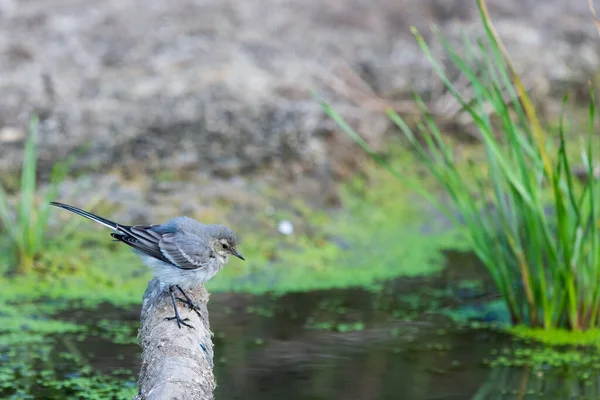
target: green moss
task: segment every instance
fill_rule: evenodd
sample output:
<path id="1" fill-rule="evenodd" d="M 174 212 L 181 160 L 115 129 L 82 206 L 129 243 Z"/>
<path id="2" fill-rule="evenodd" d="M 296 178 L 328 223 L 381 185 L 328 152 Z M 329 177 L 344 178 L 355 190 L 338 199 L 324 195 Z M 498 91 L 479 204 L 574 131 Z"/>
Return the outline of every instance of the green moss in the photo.
<path id="1" fill-rule="evenodd" d="M 103 319 L 98 322 L 97 327 L 98 332 L 93 332 L 91 333 L 117 344 L 137 344 L 137 336 L 139 325 L 138 321 L 126 323 L 126 322 Z"/>
<path id="2" fill-rule="evenodd" d="M 600 354 L 596 352 L 587 352 L 579 350 L 560 350 L 553 348 L 544 347 L 539 349 L 527 348 L 508 350 L 494 358 L 489 364 L 493 367 L 520 367 L 524 366 L 547 369 L 550 368 L 560 368 L 565 367 L 582 369 L 582 370 L 591 368 L 596 369 L 600 369 Z"/>
<path id="3" fill-rule="evenodd" d="M 137 393 L 137 389 L 133 381 L 124 382 L 109 376 L 99 375 L 85 377 L 75 377 L 58 380 L 49 380 L 41 383 L 43 387 L 59 394 L 69 395 L 73 398 L 95 400 L 101 400 L 109 398 L 120 399 L 126 399 L 133 398 Z"/>
<path id="4" fill-rule="evenodd" d="M 134 254 L 122 248 L 114 249 L 106 247 L 106 236 L 96 237 L 95 240 L 74 251 L 80 266 L 76 269 L 65 270 L 55 269 L 46 269 L 40 272 L 10 277 L 0 277 L 0 303 L 9 301 L 30 302 L 40 299 L 45 299 L 40 305 L 45 313 L 59 310 L 69 301 L 77 300 L 81 306 L 92 307 L 105 301 L 118 306 L 126 306 L 132 304 L 139 304 L 144 291 L 151 277 L 151 273 L 138 259 Z M 62 258 L 66 260 L 65 264 L 72 262 L 69 258 L 71 253 L 63 250 Z"/>
<path id="5" fill-rule="evenodd" d="M 502 330 L 514 336 L 517 342 L 516 346 L 493 351 L 491 360 L 485 361 L 494 367 L 515 367 L 526 366 L 539 369 L 556 368 L 568 368 L 580 370 L 600 369 L 600 330 L 592 330 L 576 332 L 572 332 L 565 330 L 550 330 L 534 329 L 523 326 L 504 327 Z"/>
<path id="6" fill-rule="evenodd" d="M 365 329 L 365 323 L 360 321 L 354 322 L 347 322 L 325 321 L 316 322 L 313 320 L 311 318 L 305 326 L 305 329 L 313 330 L 328 331 L 335 331 L 339 332 L 344 333 L 348 332 L 361 331 Z"/>
<path id="7" fill-rule="evenodd" d="M 600 329 L 593 329 L 585 331 L 569 331 L 560 329 L 548 330 L 530 328 L 523 326 L 516 326 L 507 329 L 509 333 L 522 340 L 540 343 L 551 346 L 578 346 L 595 347 L 600 349 Z"/>
<path id="8" fill-rule="evenodd" d="M 0 336 L 0 347 L 4 347 L 7 348 L 11 346 L 17 346 L 15 345 L 24 346 L 42 343 L 48 340 L 47 336 L 43 334 L 27 332 L 19 331 L 9 332 L 11 333 L 3 332 Z"/>
<path id="9" fill-rule="evenodd" d="M 430 275 L 440 271 L 445 261 L 441 252 L 444 247 L 461 247 L 462 243 L 456 230 L 450 228 L 447 222 L 440 222 L 439 215 L 431 219 L 432 208 L 427 206 L 407 188 L 376 166 L 372 164 L 367 170 L 367 179 L 355 179 L 342 190 L 343 208 L 335 212 L 316 211 L 300 200 L 292 201 L 289 209 L 279 209 L 268 215 L 258 215 L 256 221 L 236 227 L 242 238 L 240 249 L 246 257 L 247 263 L 234 259 L 207 285 L 210 291 L 234 291 L 255 293 L 299 291 L 356 286 L 369 287 L 380 281 L 400 276 L 413 276 Z M 54 241 L 46 251 L 38 272 L 13 278 L 0 278 L 0 299 L 17 299 L 21 300 L 52 299 L 76 300 L 88 308 L 104 301 L 123 306 L 140 302 L 151 273 L 130 251 L 109 241 L 99 228 L 80 231 L 77 239 L 63 242 Z M 290 219 L 299 229 L 292 235 L 286 236 L 279 233 L 275 227 L 281 219 Z M 414 158 L 406 154 L 395 158 L 398 169 L 417 172 L 414 167 Z M 6 263 L 0 269 L 8 270 Z"/>
<path id="10" fill-rule="evenodd" d="M 78 335 L 86 333 L 83 327 L 70 323 L 47 319 L 33 320 L 26 318 L 19 319 L 12 315 L 13 321 L 1 321 L 0 342 L 0 392 L 1 398 L 43 398 L 52 399 L 73 398 L 84 399 L 131 398 L 136 392 L 133 372 L 121 369 L 109 376 L 99 373 L 90 365 L 82 351 L 76 343 Z M 26 325 L 18 325 L 19 321 Z"/>
<path id="11" fill-rule="evenodd" d="M 367 171 L 368 179 L 357 179 L 347 185 L 342 191 L 343 209 L 331 214 L 311 210 L 296 203 L 296 213 L 276 213 L 270 217 L 270 226 L 274 227 L 280 219 L 289 219 L 297 226 L 309 225 L 308 232 L 295 233 L 289 236 L 280 235 L 272 228 L 261 231 L 242 232 L 242 242 L 240 246 L 248 261 L 244 263 L 234 260 L 207 285 L 211 291 L 241 291 L 253 293 L 299 291 L 356 286 L 370 286 L 379 281 L 401 276 L 412 277 L 438 273 L 444 265 L 443 248 L 466 248 L 458 232 L 441 215 L 431 216 L 435 212 L 433 208 L 425 204 L 404 185 L 376 166 L 371 166 Z M 408 155 L 396 157 L 397 169 L 415 172 L 414 158 Z"/>
<path id="12" fill-rule="evenodd" d="M 75 324 L 67 322 L 48 319 L 36 319 L 26 316 L 11 316 L 7 317 L 0 317 L 0 333 L 6 333 L 29 332 L 42 334 L 71 333 L 83 330 L 84 328 Z"/>
<path id="13" fill-rule="evenodd" d="M 393 277 L 429 275 L 439 272 L 444 264 L 443 246 L 457 246 L 457 233 L 445 223 L 427 225 L 432 210 L 410 195 L 410 191 L 375 167 L 370 167 L 368 180 L 356 179 L 343 190 L 344 209 L 329 213 L 312 209 L 300 201 L 291 202 L 290 209 L 280 209 L 269 215 L 258 216 L 254 224 L 240 225 L 241 250 L 249 262 L 233 260 L 208 284 L 210 291 L 237 291 L 253 293 L 299 291 L 360 286 L 367 288 L 366 295 L 371 296 L 373 309 L 386 310 L 392 318 L 413 317 L 433 305 L 414 298 L 397 299 L 379 282 Z M 105 302 L 121 307 L 139 304 L 152 273 L 126 247 L 113 244 L 100 229 L 82 230 L 76 240 L 66 242 L 52 241 L 35 273 L 8 278 L 0 276 L 0 358 L 6 361 L 0 369 L 0 394 L 19 398 L 32 393 L 60 393 L 75 398 L 131 398 L 135 391 L 130 371 L 116 377 L 98 374 L 78 352 L 77 343 L 89 336 L 98 337 L 116 344 L 131 344 L 136 342 L 137 322 L 125 323 L 102 319 L 95 324 L 84 326 L 51 317 L 60 312 L 60 319 L 75 320 L 73 309 L 78 307 L 93 308 Z M 343 301 L 329 301 L 322 304 L 322 313 L 307 324 L 312 328 L 349 332 L 365 329 L 368 323 L 349 315 Z M 298 229 L 290 236 L 280 235 L 275 227 L 281 219 L 290 219 Z M 275 309 L 256 305 L 246 311 L 266 318 L 274 315 Z M 55 365 L 57 359 L 75 372 L 61 375 Z M 410 168 L 411 158 L 399 158 L 400 168 Z M 430 293 L 423 298 L 435 300 L 443 294 Z M 264 341 L 258 336 L 255 343 L 260 344 Z"/>
<path id="14" fill-rule="evenodd" d="M 137 392 L 134 379 L 131 372 L 119 371 L 117 375 L 109 376 L 95 373 L 90 367 L 76 367 L 78 372 L 73 372 L 63 375 L 57 373 L 51 355 L 51 345 L 45 344 L 26 347 L 18 347 L 7 353 L 2 351 L 3 362 L 0 366 L 0 392 L 3 398 L 36 398 L 55 399 L 72 398 L 83 399 L 132 398 Z"/>

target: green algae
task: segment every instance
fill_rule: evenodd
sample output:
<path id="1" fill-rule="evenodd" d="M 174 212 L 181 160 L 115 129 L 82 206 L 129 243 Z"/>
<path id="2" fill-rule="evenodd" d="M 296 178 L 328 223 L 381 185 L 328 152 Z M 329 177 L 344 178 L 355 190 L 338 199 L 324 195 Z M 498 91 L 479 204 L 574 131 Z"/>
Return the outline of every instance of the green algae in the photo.
<path id="1" fill-rule="evenodd" d="M 101 375 L 91 375 L 93 376 L 75 377 L 58 380 L 49 380 L 39 383 L 45 388 L 58 394 L 57 399 L 63 394 L 73 396 L 73 398 L 95 400 L 103 400 L 108 398 L 121 399 L 129 399 L 136 395 L 138 391 L 133 380 L 124 382 L 111 376 Z"/>
<path id="2" fill-rule="evenodd" d="M 82 234 L 87 238 L 85 245 L 72 252 L 63 252 L 64 263 L 57 262 L 54 269 L 45 268 L 38 272 L 8 277 L 0 275 L 0 307 L 5 302 L 32 302 L 43 299 L 38 305 L 45 314 L 60 311 L 68 303 L 70 308 L 75 304 L 82 307 L 91 308 L 101 303 L 105 302 L 124 307 L 134 304 L 139 304 L 148 282 L 151 278 L 151 273 L 138 259 L 134 254 L 121 247 L 119 248 L 107 247 L 106 236 L 98 233 L 87 232 Z M 77 259 L 78 268 L 60 269 L 61 265 L 73 264 L 72 257 Z"/>
<path id="3" fill-rule="evenodd" d="M 508 332 L 518 338 L 525 341 L 539 343 L 550 346 L 576 346 L 595 347 L 600 350 L 600 329 L 592 329 L 584 331 L 569 331 L 562 329 L 547 330 L 530 328 L 519 325 L 508 329 Z"/>
<path id="4" fill-rule="evenodd" d="M 583 371 L 589 369 L 600 370 L 600 354 L 596 352 L 586 352 L 581 349 L 577 350 L 561 350 L 549 347 L 543 347 L 539 348 L 527 348 L 505 349 L 488 363 L 493 367 L 521 367 L 526 366 L 538 369 L 561 368 L 575 368 Z"/>
<path id="5" fill-rule="evenodd" d="M 207 286 L 210 291 L 219 292 L 279 293 L 354 286 L 370 287 L 381 281 L 401 276 L 412 277 L 438 273 L 444 265 L 443 248 L 464 246 L 456 230 L 438 214 L 432 219 L 433 209 L 423 204 L 405 187 L 376 166 L 372 165 L 367 168 L 366 178 L 356 178 L 342 189 L 343 209 L 330 212 L 312 209 L 300 200 L 293 201 L 293 210 L 282 209 L 257 218 L 263 229 L 243 225 L 236 227 L 242 239 L 240 249 L 248 261 L 232 260 Z M 78 239 L 64 244 L 56 243 L 46 253 L 45 265 L 38 272 L 10 278 L 0 278 L 0 299 L 61 299 L 81 302 L 82 307 L 92 307 L 103 302 L 124 306 L 139 304 L 151 273 L 130 251 L 107 240 L 100 229 L 81 230 Z M 288 236 L 280 234 L 274 227 L 280 219 L 290 219 L 295 225 L 307 228 Z M 414 156 L 396 157 L 397 168 L 414 171 Z M 7 271 L 7 265 L 3 263 L 0 270 Z"/>
<path id="6" fill-rule="evenodd" d="M 69 352 L 69 357 L 57 357 L 55 349 L 57 340 L 67 341 L 66 337 L 50 337 L 46 335 L 33 335 L 26 332 L 18 333 L 18 340 L 5 340 L 17 334 L 0 336 L 0 394 L 4 398 L 17 398 L 21 399 L 32 398 L 56 399 L 71 398 L 85 399 L 132 398 L 136 393 L 135 382 L 131 371 L 117 371 L 117 374 L 107 375 L 99 373 L 89 366 L 80 354 L 76 351 Z"/>
<path id="7" fill-rule="evenodd" d="M 137 344 L 137 335 L 139 327 L 139 322 L 127 322 L 104 319 L 102 319 L 96 324 L 98 332 L 89 332 L 116 344 Z"/>
<path id="8" fill-rule="evenodd" d="M 135 339 L 136 328 L 131 324 L 102 320 L 89 326 L 74 322 L 75 307 L 94 306 L 105 299 L 111 293 L 106 291 L 104 296 L 99 295 L 86 298 L 86 289 L 93 285 L 75 285 L 77 276 L 49 281 L 31 279 L 28 275 L 10 279 L 2 279 L 4 289 L 0 294 L 0 398 L 42 398 L 55 399 L 70 398 L 93 399 L 116 398 L 131 398 L 135 393 L 134 375 L 130 372 L 119 376 L 106 376 L 91 368 L 74 343 L 81 341 L 90 336 L 97 336 L 113 343 L 132 343 Z M 115 302 L 121 305 L 135 303 L 133 296 L 128 295 Z M 72 284 L 76 289 L 68 291 Z"/>
<path id="9" fill-rule="evenodd" d="M 365 329 L 365 323 L 360 321 L 352 322 L 345 322 L 325 321 L 317 322 L 309 320 L 304 328 L 309 330 L 332 331 L 343 333 L 353 332 L 357 331 L 361 331 Z"/>
<path id="10" fill-rule="evenodd" d="M 83 330 L 84 328 L 76 324 L 50 319 L 36 319 L 26 316 L 10 316 L 6 317 L 0 317 L 0 334 L 8 333 L 23 332 L 24 331 L 41 334 L 57 334 L 78 332 Z"/>
<path id="11" fill-rule="evenodd" d="M 360 287 L 375 296 L 371 306 L 383 310 L 388 310 L 392 319 L 415 318 L 427 308 L 426 301 L 413 298 L 386 300 L 375 295 L 385 289 L 379 282 L 397 277 L 412 277 L 438 274 L 444 266 L 443 248 L 461 246 L 456 230 L 445 221 L 429 222 L 433 210 L 411 196 L 408 190 L 372 165 L 365 179 L 356 179 L 345 187 L 342 194 L 344 208 L 336 211 L 314 210 L 298 200 L 293 203 L 293 210 L 281 209 L 260 218 L 261 230 L 250 224 L 238 228 L 242 241 L 240 248 L 248 262 L 233 260 L 206 286 L 213 292 L 273 293 L 277 296 L 289 291 L 304 292 L 321 289 Z M 105 302 L 123 308 L 139 304 L 152 273 L 130 251 L 109 241 L 104 232 L 92 228 L 81 231 L 78 239 L 64 244 L 53 242 L 37 272 L 19 276 L 0 277 L 0 353 L 0 395 L 24 399 L 33 392 L 51 398 L 58 393 L 66 393 L 72 398 L 131 398 L 135 393 L 132 372 L 125 372 L 120 376 L 110 376 L 99 373 L 87 363 L 74 344 L 93 336 L 114 344 L 131 345 L 136 342 L 137 322 L 119 322 L 105 318 L 86 326 L 71 321 L 77 308 L 92 309 Z M 350 332 L 364 330 L 369 322 L 348 315 L 348 305 L 331 302 L 322 306 L 326 313 L 308 323 L 311 329 Z M 289 236 L 281 235 L 275 227 L 280 219 L 288 219 L 301 229 Z M 245 311 L 267 318 L 274 317 L 272 308 L 256 306 Z M 411 168 L 411 157 L 397 159 L 400 167 Z M 10 263 L 6 257 L 0 271 L 7 271 Z M 437 309 L 438 305 L 430 303 L 431 309 Z M 436 295 L 423 298 L 435 300 Z"/>
<path id="12" fill-rule="evenodd" d="M 566 368 L 585 373 L 592 371 L 600 371 L 600 330 L 577 331 L 573 332 L 561 329 L 551 330 L 535 329 L 522 326 L 509 327 L 505 326 L 494 328 L 501 332 L 511 335 L 515 343 L 515 345 L 492 351 L 490 358 L 483 361 L 493 367 L 528 367 L 536 369 L 562 369 Z"/>
<path id="13" fill-rule="evenodd" d="M 563 368 L 567 367 L 583 370 L 589 369 L 600 370 L 600 330 L 576 331 L 572 332 L 560 329 L 552 330 L 534 329 L 523 326 L 505 328 L 517 341 L 526 344 L 526 348 L 520 347 L 509 349 L 505 349 L 491 362 L 491 366 L 528 366 L 536 368 Z"/>
<path id="14" fill-rule="evenodd" d="M 410 190 L 376 166 L 372 166 L 367 170 L 368 179 L 358 178 L 346 185 L 342 192 L 343 209 L 328 214 L 299 207 L 297 214 L 276 214 L 272 216 L 272 225 L 285 216 L 297 226 L 310 225 L 309 232 L 295 233 L 289 236 L 254 232 L 241 232 L 242 242 L 240 246 L 248 261 L 244 263 L 231 263 L 207 284 L 210 291 L 238 291 L 254 293 L 300 291 L 357 286 L 371 286 L 380 281 L 402 276 L 411 277 L 436 274 L 440 272 L 444 264 L 443 248 L 466 248 L 458 232 L 442 215 L 431 216 L 436 211 L 411 194 Z M 395 158 L 398 169 L 414 171 L 414 158 L 407 155 Z"/>
<path id="15" fill-rule="evenodd" d="M 108 375 L 101 373 L 91 366 L 88 358 L 94 356 L 83 350 L 85 346 L 78 343 L 90 336 L 96 336 L 114 344 L 134 343 L 137 323 L 125 323 L 102 319 L 89 325 L 83 325 L 62 318 L 70 316 L 71 308 L 66 302 L 50 302 L 26 303 L 22 302 L 12 303 L 3 302 L 0 311 L 0 387 L 0 396 L 4 398 L 39 398 L 56 399 L 69 398 L 92 399 L 117 398 L 130 398 L 136 393 L 134 372 L 121 369 L 115 374 Z M 60 310 L 62 317 L 51 315 Z"/>

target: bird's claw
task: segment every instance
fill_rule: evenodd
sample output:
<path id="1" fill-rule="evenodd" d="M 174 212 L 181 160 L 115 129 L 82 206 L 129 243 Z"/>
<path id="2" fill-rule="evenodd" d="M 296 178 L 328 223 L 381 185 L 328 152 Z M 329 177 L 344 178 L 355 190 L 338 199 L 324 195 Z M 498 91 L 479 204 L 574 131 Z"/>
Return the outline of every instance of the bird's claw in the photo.
<path id="1" fill-rule="evenodd" d="M 189 318 L 185 318 L 183 319 L 178 315 L 176 315 L 172 317 L 166 317 L 163 319 L 170 321 L 175 319 L 180 330 L 181 329 L 181 325 L 183 325 L 189 328 L 194 329 L 195 329 L 193 326 L 185 322 L 185 321 L 189 321 Z"/>
<path id="2" fill-rule="evenodd" d="M 202 317 L 200 313 L 200 308 L 197 306 L 191 301 L 190 300 L 179 297 L 175 298 L 184 304 L 191 310 L 195 312 L 199 317 Z"/>
<path id="3" fill-rule="evenodd" d="M 193 301 L 187 294 L 178 284 L 174 286 L 170 286 L 169 289 L 172 301 L 177 315 L 178 315 L 176 304 L 176 300 L 178 300 L 188 307 L 190 310 L 194 311 L 202 322 L 208 326 L 210 325 L 207 320 L 200 311 L 200 307 L 196 305 Z M 175 297 L 173 288 L 176 287 L 183 296 L 184 297 Z"/>
<path id="4" fill-rule="evenodd" d="M 173 286 L 169 286 L 169 293 L 172 303 L 175 315 L 172 317 L 166 317 L 165 320 L 176 320 L 176 321 L 178 325 L 179 329 L 181 329 L 181 325 L 183 325 L 189 328 L 194 329 L 195 329 L 193 326 L 185 322 L 189 320 L 189 318 L 182 319 L 179 314 L 177 307 L 176 300 L 176 298 L 173 291 Z M 181 292 L 184 293 L 184 297 L 187 297 L 183 291 Z M 179 287 L 177 288 L 181 291 Z"/>

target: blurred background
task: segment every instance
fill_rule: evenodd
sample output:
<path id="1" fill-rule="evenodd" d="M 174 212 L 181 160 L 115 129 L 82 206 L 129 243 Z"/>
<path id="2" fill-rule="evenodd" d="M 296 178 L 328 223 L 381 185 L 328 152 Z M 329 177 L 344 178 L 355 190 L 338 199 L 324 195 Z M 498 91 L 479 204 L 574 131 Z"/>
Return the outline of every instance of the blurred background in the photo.
<path id="1" fill-rule="evenodd" d="M 512 320 L 488 273 L 455 222 L 378 164 L 324 112 L 318 99 L 325 99 L 357 132 L 397 170 L 445 198 L 439 184 L 432 179 L 383 110 L 389 104 L 411 125 L 422 114 L 412 97 L 416 91 L 429 106 L 441 130 L 463 154 L 482 154 L 478 132 L 440 82 L 409 29 L 415 26 L 458 86 L 462 76 L 430 29 L 434 24 L 452 45 L 484 36 L 476 0 L 303 0 L 175 0 L 167 2 L 131 0 L 0 0 L 0 359 L 0 397 L 15 399 L 126 399 L 135 395 L 141 353 L 136 340 L 142 296 L 151 274 L 126 247 L 113 242 L 101 226 L 45 205 L 50 199 L 72 204 L 126 224 L 161 223 L 178 214 L 231 226 L 239 236 L 246 262 L 233 259 L 207 286 L 211 294 L 209 309 L 215 345 L 217 399 L 425 399 L 600 398 L 597 351 L 570 352 L 568 362 L 548 349 L 491 326 Z M 504 0 L 489 5 L 491 16 L 540 115 L 552 122 L 558 118 L 564 94 L 570 94 L 569 106 L 575 116 L 587 114 L 588 83 L 597 79 L 600 68 L 599 38 L 586 0 Z"/>

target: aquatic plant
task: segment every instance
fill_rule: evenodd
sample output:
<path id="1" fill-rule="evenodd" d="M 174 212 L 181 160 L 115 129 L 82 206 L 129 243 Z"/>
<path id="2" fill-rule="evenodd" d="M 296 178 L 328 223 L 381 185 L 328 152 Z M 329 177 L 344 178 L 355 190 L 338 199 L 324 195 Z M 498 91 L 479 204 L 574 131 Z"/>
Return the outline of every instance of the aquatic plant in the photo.
<path id="1" fill-rule="evenodd" d="M 46 242 L 49 223 L 49 215 L 50 211 L 49 202 L 56 198 L 59 183 L 64 180 L 71 164 L 74 160 L 70 158 L 63 162 L 56 163 L 51 172 L 50 183 L 44 195 L 40 196 L 36 185 L 37 165 L 37 138 L 39 131 L 39 116 L 33 115 L 29 122 L 28 135 L 25 144 L 25 148 L 20 185 L 20 197 L 15 208 L 10 206 L 7 191 L 0 182 L 0 219 L 9 251 L 16 256 L 16 272 L 26 272 L 32 270 Z"/>
<path id="2" fill-rule="evenodd" d="M 466 38 L 461 49 L 454 48 L 437 30 L 437 35 L 453 65 L 469 83 L 470 96 L 465 95 L 449 78 L 441 62 L 436 59 L 422 36 L 413 27 L 413 32 L 420 47 L 441 82 L 477 128 L 484 156 L 481 164 L 465 163 L 448 137 L 443 136 L 424 100 L 416 95 L 416 103 L 424 115 L 413 130 L 404 119 L 390 108 L 387 113 L 419 156 L 426 168 L 448 195 L 450 202 L 443 202 L 427 187 L 395 169 L 360 137 L 331 106 L 323 102 L 324 109 L 340 127 L 398 179 L 410 183 L 411 187 L 443 211 L 462 228 L 472 248 L 489 272 L 509 311 L 512 322 L 548 329 L 561 327 L 576 331 L 600 326 L 600 184 L 594 176 L 596 165 L 592 143 L 596 116 L 593 92 L 589 110 L 589 132 L 580 151 L 588 180 L 581 183 L 574 179 L 572 153 L 567 147 L 565 128 L 561 118 L 558 134 L 554 136 L 543 128 L 530 98 L 490 20 L 484 0 L 477 1 L 485 32 L 484 39 L 476 41 Z"/>

